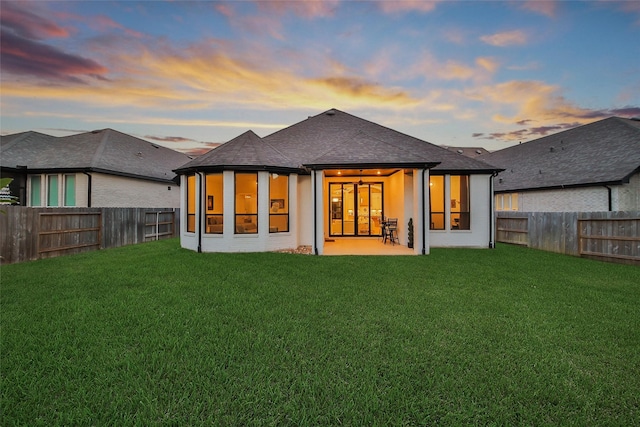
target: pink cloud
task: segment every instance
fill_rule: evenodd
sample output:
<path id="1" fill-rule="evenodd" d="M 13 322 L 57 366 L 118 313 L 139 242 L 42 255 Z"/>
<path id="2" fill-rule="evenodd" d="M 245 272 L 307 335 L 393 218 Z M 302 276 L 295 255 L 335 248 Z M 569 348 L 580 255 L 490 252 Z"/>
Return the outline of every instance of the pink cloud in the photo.
<path id="1" fill-rule="evenodd" d="M 298 16 L 309 19 L 333 16 L 335 10 L 340 0 L 326 0 L 304 1 L 281 1 L 261 0 L 256 2 L 260 10 L 282 14 L 292 12 Z"/>
<path id="2" fill-rule="evenodd" d="M 99 15 L 91 19 L 98 29 L 105 30 L 115 29 L 124 31 L 128 35 L 134 37 L 141 38 L 145 36 L 142 33 L 128 28 L 116 22 L 108 16 L 103 15 Z"/>
<path id="3" fill-rule="evenodd" d="M 29 2 L 16 3 L 10 2 L 3 2 L 2 9 L 0 16 L 0 22 L 3 27 L 11 29 L 13 33 L 21 37 L 35 40 L 39 40 L 50 37 L 60 37 L 64 38 L 69 37 L 71 30 L 68 28 L 62 27 L 50 20 L 42 17 L 26 9 L 30 4 Z"/>
<path id="4" fill-rule="evenodd" d="M 397 13 L 420 12 L 424 13 L 433 11 L 436 8 L 437 4 L 440 0 L 427 1 L 423 0 L 405 0 L 401 1 L 382 1 L 376 2 L 384 13 Z"/>
<path id="5" fill-rule="evenodd" d="M 522 8 L 536 13 L 544 15 L 551 18 L 555 18 L 557 11 L 557 2 L 550 0 L 544 0 L 546 1 L 538 0 L 527 0 L 529 1 L 524 1 L 521 5 Z"/>
<path id="6" fill-rule="evenodd" d="M 20 75 L 25 74 L 42 78 L 50 78 L 58 80 L 74 81 L 79 82 L 78 75 L 86 75 L 104 79 L 107 69 L 93 60 L 64 52 L 56 48 L 40 42 L 21 37 L 3 29 L 0 42 L 1 69 L 5 72 Z"/>
<path id="7" fill-rule="evenodd" d="M 480 40 L 487 44 L 494 46 L 503 47 L 514 45 L 522 45 L 526 43 L 528 38 L 525 32 L 518 30 L 511 31 L 498 33 L 482 36 L 481 35 Z"/>

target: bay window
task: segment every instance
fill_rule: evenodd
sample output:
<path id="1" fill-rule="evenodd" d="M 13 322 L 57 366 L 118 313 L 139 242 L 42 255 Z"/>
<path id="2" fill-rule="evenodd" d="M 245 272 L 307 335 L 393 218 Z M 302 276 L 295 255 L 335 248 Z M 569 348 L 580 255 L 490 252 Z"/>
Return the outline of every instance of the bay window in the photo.
<path id="1" fill-rule="evenodd" d="M 186 205 L 187 232 L 196 232 L 196 179 L 195 175 L 188 175 L 187 178 L 187 187 L 186 192 L 187 196 Z"/>
<path id="2" fill-rule="evenodd" d="M 450 230 L 470 230 L 470 204 L 469 181 L 469 175 L 451 175 L 450 180 Z"/>
<path id="3" fill-rule="evenodd" d="M 209 234 L 223 234 L 223 214 L 224 210 L 223 199 L 223 173 L 206 174 L 205 187 L 206 219 L 206 225 L 205 232 Z"/>

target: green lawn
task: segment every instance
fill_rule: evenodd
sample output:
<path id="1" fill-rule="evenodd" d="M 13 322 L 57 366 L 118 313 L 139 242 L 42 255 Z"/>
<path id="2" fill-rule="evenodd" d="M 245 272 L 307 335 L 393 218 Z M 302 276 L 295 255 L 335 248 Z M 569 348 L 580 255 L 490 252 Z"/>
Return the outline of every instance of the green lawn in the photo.
<path id="1" fill-rule="evenodd" d="M 435 249 L 428 257 L 322 257 L 273 253 L 255 254 L 201 254 L 181 249 L 176 239 L 1 267 L 0 319 L 1 333 L 1 425 L 17 425 L 429 425 L 638 425 L 640 421 L 640 268 L 599 262 L 504 245 L 494 250 Z"/>

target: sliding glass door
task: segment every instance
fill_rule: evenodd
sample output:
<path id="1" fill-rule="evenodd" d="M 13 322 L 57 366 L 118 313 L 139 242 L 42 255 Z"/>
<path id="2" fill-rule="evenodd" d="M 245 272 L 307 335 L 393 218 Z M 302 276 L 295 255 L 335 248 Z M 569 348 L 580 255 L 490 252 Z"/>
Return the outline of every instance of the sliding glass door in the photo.
<path id="1" fill-rule="evenodd" d="M 329 183 L 330 201 L 329 205 L 330 231 L 330 236 L 380 236 L 382 232 L 381 226 L 383 199 L 383 183 Z"/>

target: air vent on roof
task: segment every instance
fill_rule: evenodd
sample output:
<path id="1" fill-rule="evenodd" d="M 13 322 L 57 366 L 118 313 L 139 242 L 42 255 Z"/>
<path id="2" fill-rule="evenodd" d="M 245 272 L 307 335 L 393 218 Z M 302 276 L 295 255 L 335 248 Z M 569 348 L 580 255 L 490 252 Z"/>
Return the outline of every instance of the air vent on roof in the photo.
<path id="1" fill-rule="evenodd" d="M 459 154 L 463 154 L 463 150 L 462 149 L 458 149 L 457 152 Z"/>
<path id="2" fill-rule="evenodd" d="M 552 145 L 550 148 L 550 152 L 554 152 L 555 150 L 555 149 Z"/>
<path id="3" fill-rule="evenodd" d="M 327 111 L 326 115 L 327 114 L 329 116 L 334 116 L 336 114 L 335 110 L 332 109 L 332 110 Z"/>
<path id="4" fill-rule="evenodd" d="M 630 120 L 636 121 L 640 121 L 640 117 L 634 117 L 630 118 Z"/>
<path id="5" fill-rule="evenodd" d="M 93 134 L 97 134 L 101 132 L 103 130 L 94 130 L 90 132 Z"/>
<path id="6" fill-rule="evenodd" d="M 482 154 L 482 151 L 478 149 L 474 151 L 478 154 Z"/>

